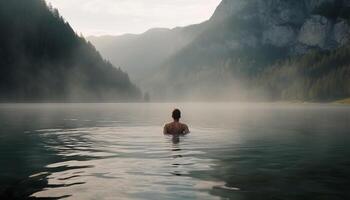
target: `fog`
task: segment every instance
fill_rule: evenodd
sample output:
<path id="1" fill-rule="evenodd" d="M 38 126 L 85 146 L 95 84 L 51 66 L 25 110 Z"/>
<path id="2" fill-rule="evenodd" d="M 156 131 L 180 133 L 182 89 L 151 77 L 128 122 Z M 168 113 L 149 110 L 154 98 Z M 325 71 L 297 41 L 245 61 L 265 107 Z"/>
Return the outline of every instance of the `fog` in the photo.
<path id="1" fill-rule="evenodd" d="M 350 107 L 339 103 L 350 103 L 350 4 L 343 0 L 332 1 L 286 0 L 222 0 L 216 9 L 219 0 L 48 0 L 52 5 L 43 0 L 0 0 L 0 199 L 140 199 L 144 200 L 165 199 L 260 199 L 349 199 L 350 171 L 349 153 L 350 149 Z M 91 34 L 96 36 L 84 38 Z"/>
<path id="2" fill-rule="evenodd" d="M 303 197 L 328 194 L 340 197 L 347 196 L 347 188 L 337 186 L 349 182 L 348 175 L 349 169 L 347 160 L 349 149 L 349 106 L 325 105 L 253 103 L 176 103 L 160 104 L 144 103 L 108 104 L 0 104 L 0 149 L 3 155 L 0 159 L 1 182 L 0 197 L 7 199 L 47 198 L 52 199 L 88 199 L 94 196 L 109 198 L 121 197 L 126 199 L 135 197 L 135 193 L 141 194 L 143 199 L 151 200 L 161 196 L 167 199 L 173 197 L 192 200 L 194 195 L 204 199 L 224 198 L 241 196 L 256 199 L 270 195 L 272 189 L 278 189 L 281 193 L 274 193 L 276 197 L 294 196 L 296 191 Z M 176 140 L 162 134 L 162 126 L 171 120 L 171 111 L 176 106 L 182 110 L 181 122 L 189 124 L 191 133 Z M 327 191 L 308 185 L 328 184 L 330 178 L 333 182 Z M 298 183 L 307 184 L 307 192 L 301 187 L 294 187 Z M 176 192 L 169 192 L 170 188 L 176 188 Z M 316 177 L 318 182 L 312 182 Z M 248 191 L 239 192 L 244 189 Z"/>
<path id="3" fill-rule="evenodd" d="M 45 1 L 37 0 L 16 0 L 9 2 L 0 1 L 0 25 L 4 28 L 0 35 L 1 44 L 0 49 L 0 63 L 1 67 L 0 80 L 0 102 L 20 102 L 24 101 L 37 102 L 68 102 L 72 101 L 76 102 L 117 101 L 136 101 L 140 99 L 141 95 L 140 91 L 130 80 L 128 75 L 119 68 L 115 67 L 109 62 L 103 59 L 102 57 L 92 44 L 88 42 L 82 37 L 78 36 L 71 27 L 63 18 L 59 13 L 57 9 L 47 6 Z"/>
<path id="4" fill-rule="evenodd" d="M 197 1 L 139 1 L 50 1 L 52 5 L 40 0 L 15 0 L 10 3 L 1 2 L 0 24 L 5 30 L 0 33 L 1 47 L 0 62 L 1 66 L 0 83 L 0 102 L 23 101 L 42 102 L 127 102 L 154 101 L 158 102 L 191 101 L 292 101 L 331 102 L 348 98 L 350 94 L 349 63 L 350 46 L 346 41 L 350 37 L 346 31 L 340 31 L 350 29 L 344 21 L 348 16 L 344 14 L 348 5 L 342 2 L 326 10 L 318 9 L 318 4 L 305 8 L 306 4 L 299 3 L 291 5 L 287 2 L 279 2 L 286 6 L 276 6 L 276 13 L 266 8 L 266 3 L 256 4 L 252 1 L 236 5 L 236 1 L 222 1 L 216 9 L 218 2 L 214 0 L 207 4 Z M 324 34 L 324 46 L 310 45 L 308 40 L 298 40 L 308 30 L 308 16 L 315 12 L 329 21 L 330 33 Z M 290 38 L 278 37 L 286 40 L 277 41 L 271 35 L 280 34 L 284 27 L 271 28 L 280 24 L 272 19 L 276 14 L 283 14 L 285 10 L 305 13 L 297 22 L 289 17 L 285 18 L 296 25 L 286 29 L 294 31 Z M 91 27 L 98 26 L 97 20 L 110 29 L 111 34 L 86 38 L 76 33 L 87 28 L 83 26 L 88 21 Z M 188 13 L 190 9 L 199 11 L 191 14 L 179 14 L 176 28 L 172 16 L 180 10 Z M 117 30 L 129 32 L 119 36 L 110 36 Z M 153 17 L 162 20 L 159 24 L 146 23 L 146 21 L 153 21 Z M 119 20 L 126 24 L 115 25 L 111 21 Z M 129 34 L 140 32 L 129 29 L 131 27 L 140 30 L 141 34 Z M 181 19 L 192 19 L 184 24 Z M 96 21 L 88 20 L 94 16 Z M 123 16 L 118 19 L 118 13 Z M 140 23 L 146 24 L 141 28 Z"/>

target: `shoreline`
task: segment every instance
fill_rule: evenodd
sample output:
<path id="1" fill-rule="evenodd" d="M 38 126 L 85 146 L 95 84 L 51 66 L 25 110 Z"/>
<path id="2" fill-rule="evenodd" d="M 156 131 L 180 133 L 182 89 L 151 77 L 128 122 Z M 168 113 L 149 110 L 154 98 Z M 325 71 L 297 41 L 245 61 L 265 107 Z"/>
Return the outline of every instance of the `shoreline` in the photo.
<path id="1" fill-rule="evenodd" d="M 339 100 L 334 102 L 334 103 L 339 104 L 350 105 L 350 98 L 346 98 L 346 99 Z"/>

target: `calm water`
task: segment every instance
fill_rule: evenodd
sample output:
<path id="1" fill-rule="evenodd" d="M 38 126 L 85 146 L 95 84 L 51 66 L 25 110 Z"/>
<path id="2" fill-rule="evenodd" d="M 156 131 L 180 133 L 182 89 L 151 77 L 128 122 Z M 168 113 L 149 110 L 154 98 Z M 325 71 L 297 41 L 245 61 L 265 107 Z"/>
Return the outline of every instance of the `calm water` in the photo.
<path id="1" fill-rule="evenodd" d="M 61 199 L 147 199 L 151 200 L 164 199 L 284 199 L 350 199 L 350 107 L 338 105 L 237 104 L 52 104 L 1 104 L 0 109 L 0 199 Z M 170 112 L 175 106 L 183 109 L 183 120 L 190 125 L 192 133 L 186 137 L 174 138 L 162 135 L 162 125 L 169 120 Z"/>

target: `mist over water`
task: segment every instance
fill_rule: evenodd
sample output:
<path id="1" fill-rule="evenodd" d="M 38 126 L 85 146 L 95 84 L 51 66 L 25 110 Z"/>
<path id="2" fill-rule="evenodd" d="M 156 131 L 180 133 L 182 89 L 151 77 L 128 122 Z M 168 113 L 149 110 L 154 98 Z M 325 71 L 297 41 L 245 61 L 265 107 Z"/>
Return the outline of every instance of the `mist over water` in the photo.
<path id="1" fill-rule="evenodd" d="M 218 103 L 237 101 L 335 102 L 350 103 L 350 2 L 345 0 L 330 1 L 232 0 L 210 0 L 220 4 L 209 19 L 201 23 L 171 29 L 153 28 L 141 34 L 93 37 L 86 39 L 71 27 L 69 18 L 44 0 L 13 0 L 0 2 L 0 75 L 0 102 L 12 102 L 0 105 L 0 200 L 15 199 L 63 199 L 82 200 L 89 199 L 154 200 L 221 199 L 244 200 L 326 200 L 350 199 L 349 187 L 350 183 L 350 106 L 336 104 L 268 103 Z M 164 2 L 162 7 L 157 0 L 126 4 L 120 1 L 121 8 L 110 1 L 82 1 L 68 8 L 84 21 L 118 29 L 130 28 L 145 21 L 152 21 L 154 27 L 162 27 L 162 23 L 157 25 L 151 17 L 169 23 L 170 18 L 157 16 L 169 12 L 177 17 L 176 23 L 182 24 L 180 19 L 193 20 L 192 13 L 211 15 L 205 8 L 210 3 L 197 0 L 195 4 L 182 0 Z M 163 125 L 171 121 L 171 111 L 178 107 L 182 112 L 181 122 L 188 124 L 191 134 L 184 136 L 163 136 Z M 171 101 L 193 102 L 189 103 L 129 103 L 134 102 L 167 102 Z M 130 23 L 117 16 L 118 12 L 136 23 Z M 180 8 L 191 12 L 191 16 L 180 14 Z M 84 17 L 81 9 L 93 12 Z M 110 19 L 101 21 L 101 16 L 107 14 Z M 67 102 L 61 104 L 43 102 Z M 126 103 L 109 103 L 105 102 L 130 102 Z M 216 103 L 197 103 L 203 101 Z"/>
<path id="2" fill-rule="evenodd" d="M 349 158 L 350 150 L 349 122 L 350 118 L 350 107 L 337 105 L 307 104 L 197 104 L 185 104 L 0 104 L 0 199 L 50 198 L 85 199 L 227 199 L 320 199 L 347 199 L 350 195 L 346 186 L 350 184 Z M 179 107 L 183 112 L 183 120 L 190 126 L 191 134 L 185 137 L 175 138 L 162 135 L 162 127 L 165 122 L 170 121 L 170 112 L 175 107 Z"/>

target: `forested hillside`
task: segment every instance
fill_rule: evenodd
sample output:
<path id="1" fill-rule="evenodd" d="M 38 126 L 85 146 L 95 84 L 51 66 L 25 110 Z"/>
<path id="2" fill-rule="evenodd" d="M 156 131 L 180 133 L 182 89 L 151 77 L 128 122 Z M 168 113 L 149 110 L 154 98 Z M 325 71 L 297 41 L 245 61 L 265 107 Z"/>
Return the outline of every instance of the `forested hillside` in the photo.
<path id="1" fill-rule="evenodd" d="M 349 77 L 348 73 L 350 64 L 348 46 L 350 39 L 349 10 L 350 6 L 349 2 L 344 0 L 326 1 L 306 1 L 302 0 L 286 1 L 271 0 L 267 1 L 244 0 L 223 0 L 212 17 L 206 24 L 206 29 L 189 44 L 175 54 L 162 65 L 155 74 L 153 83 L 149 82 L 149 90 L 155 88 L 153 94 L 170 99 L 174 98 L 193 99 L 204 99 L 232 100 L 236 99 L 245 100 L 289 100 L 312 101 L 329 101 L 349 97 Z"/>
<path id="2" fill-rule="evenodd" d="M 153 99 L 176 100 L 255 100 L 259 99 L 278 100 L 331 101 L 341 98 L 349 97 L 346 72 L 349 66 L 349 56 L 348 47 L 350 40 L 350 0 L 345 0 L 222 0 L 212 17 L 207 21 L 192 27 L 197 30 L 188 43 L 164 58 L 160 52 L 158 60 L 163 60 L 152 68 L 135 58 L 134 62 L 141 68 L 150 69 L 142 74 L 146 77 L 140 82 L 144 90 L 149 91 Z M 134 56 L 136 58 L 140 55 L 147 55 L 150 48 L 140 48 Z M 110 48 L 109 53 L 118 57 L 121 53 Z M 140 34 L 138 44 L 142 42 L 145 36 Z M 160 39 L 154 38 L 153 43 L 162 43 Z M 123 49 L 129 49 L 127 44 Z M 294 69 L 295 73 L 288 73 Z M 133 57 L 132 53 L 128 56 Z"/>
<path id="3" fill-rule="evenodd" d="M 116 101 L 137 100 L 140 96 L 140 90 L 130 82 L 128 75 L 105 60 L 100 55 L 93 46 L 82 37 L 78 36 L 72 29 L 68 23 L 60 16 L 57 10 L 47 6 L 44 0 L 13 0 L 9 1 L 0 1 L 0 101 Z"/>
<path id="4" fill-rule="evenodd" d="M 277 100 L 280 99 L 284 100 L 311 101 L 331 101 L 337 99 L 344 99 L 350 97 L 350 45 L 348 45 L 335 50 L 323 52 L 314 51 L 301 57 L 294 57 L 282 62 L 277 63 L 273 66 L 267 69 L 256 77 L 255 88 L 259 87 L 269 94 L 269 98 Z"/>

